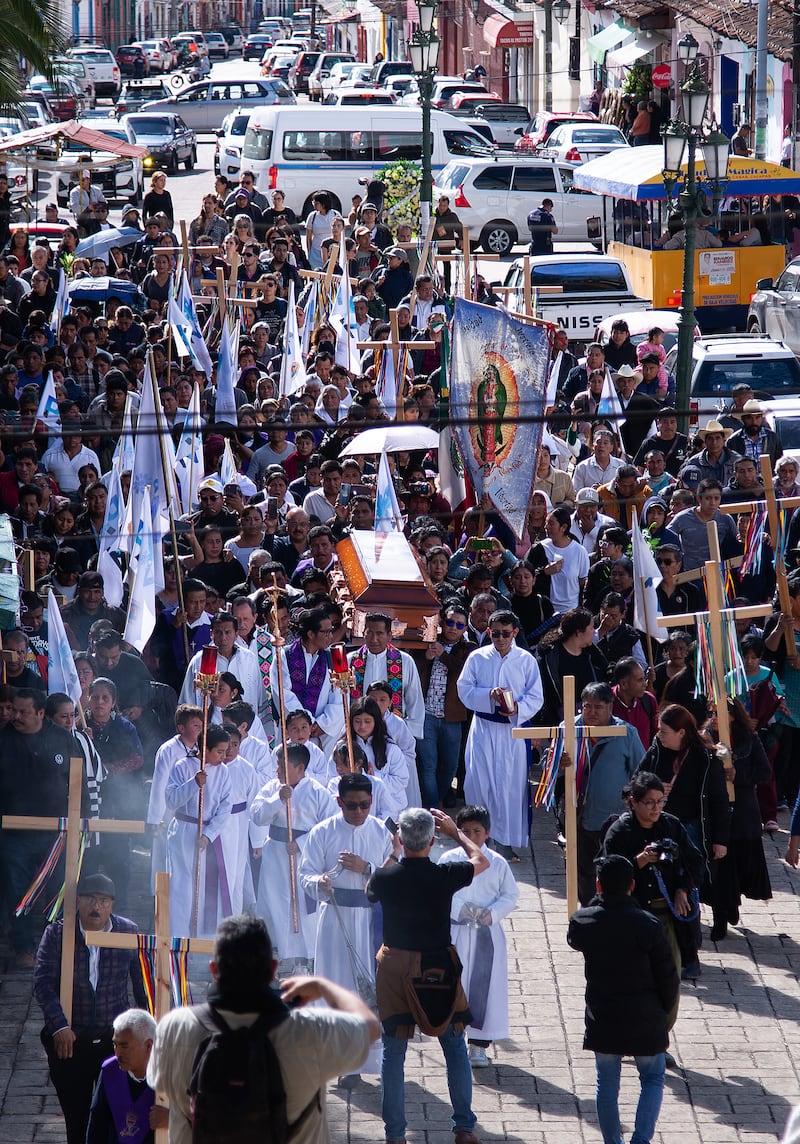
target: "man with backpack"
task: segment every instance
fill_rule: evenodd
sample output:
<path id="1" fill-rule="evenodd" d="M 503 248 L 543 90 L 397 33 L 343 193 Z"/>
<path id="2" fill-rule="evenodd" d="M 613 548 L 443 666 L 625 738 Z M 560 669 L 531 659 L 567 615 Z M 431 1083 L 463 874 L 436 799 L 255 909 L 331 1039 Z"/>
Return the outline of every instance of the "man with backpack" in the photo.
<path id="1" fill-rule="evenodd" d="M 378 1020 L 362 1001 L 347 990 L 319 977 L 291 978 L 282 983 L 280 996 L 273 986 L 276 965 L 269 935 L 262 920 L 242 915 L 225 919 L 218 927 L 207 1005 L 174 1009 L 161 1020 L 147 1074 L 149 1085 L 168 1096 L 170 1109 L 170 1144 L 286 1144 L 326 1144 L 328 1138 L 324 1103 L 326 1082 L 340 1075 L 357 1071 L 380 1032 Z M 317 999 L 326 1002 L 328 1008 L 302 1008 Z"/>

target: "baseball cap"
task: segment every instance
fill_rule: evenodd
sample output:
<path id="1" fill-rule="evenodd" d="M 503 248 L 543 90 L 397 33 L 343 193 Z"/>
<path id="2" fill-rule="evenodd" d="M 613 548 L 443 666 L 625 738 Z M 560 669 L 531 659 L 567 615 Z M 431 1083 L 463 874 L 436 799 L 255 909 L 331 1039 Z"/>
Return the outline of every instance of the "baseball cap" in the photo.
<path id="1" fill-rule="evenodd" d="M 100 894 L 105 895 L 113 899 L 117 896 L 114 883 L 110 878 L 103 874 L 99 873 L 95 874 L 87 875 L 80 880 L 77 891 L 78 896 L 96 894 Z"/>
<path id="2" fill-rule="evenodd" d="M 408 256 L 406 251 L 399 247 L 393 246 L 385 250 L 385 254 L 387 258 L 391 257 L 395 257 L 404 262 L 408 262 Z"/>
<path id="3" fill-rule="evenodd" d="M 216 492 L 222 494 L 223 492 L 223 487 L 222 482 L 214 478 L 207 478 L 198 485 L 198 492 L 205 490 Z"/>
<path id="4" fill-rule="evenodd" d="M 576 496 L 576 505 L 587 504 L 592 504 L 599 505 L 600 499 L 598 492 L 593 488 L 586 487 L 579 490 Z"/>
<path id="5" fill-rule="evenodd" d="M 78 582 L 78 588 L 104 588 L 104 583 L 103 578 L 101 574 L 95 571 L 85 571 L 80 576 Z"/>

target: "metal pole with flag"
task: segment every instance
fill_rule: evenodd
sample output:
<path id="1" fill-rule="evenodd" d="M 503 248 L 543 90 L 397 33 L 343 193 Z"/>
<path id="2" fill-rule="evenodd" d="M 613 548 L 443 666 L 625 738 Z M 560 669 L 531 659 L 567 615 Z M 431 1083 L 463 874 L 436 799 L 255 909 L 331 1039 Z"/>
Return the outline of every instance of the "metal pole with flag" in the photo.
<path id="1" fill-rule="evenodd" d="M 113 607 L 120 607 L 123 600 L 123 583 L 122 572 L 112 553 L 121 549 L 122 522 L 125 508 L 125 504 L 119 472 L 113 465 L 108 475 L 106 512 L 99 539 L 97 569 L 103 578 L 105 600 Z"/>
<path id="2" fill-rule="evenodd" d="M 195 384 L 186 417 L 183 423 L 176 453 L 175 470 L 179 485 L 180 499 L 185 513 L 191 513 L 198 503 L 198 487 L 205 475 L 205 468 L 202 441 L 202 420 L 200 410 L 200 388 Z"/>
<path id="3" fill-rule="evenodd" d="M 203 370 L 210 380 L 213 369 L 213 365 L 209 351 L 201 329 L 185 268 L 181 276 L 181 282 L 178 297 L 178 304 L 184 319 L 184 327 L 188 332 L 188 338 L 192 360 L 197 368 Z"/>
<path id="4" fill-rule="evenodd" d="M 82 696 L 82 689 L 72 651 L 66 633 L 59 607 L 53 591 L 49 588 L 47 598 L 48 666 L 48 694 L 53 694 L 58 692 L 67 694 L 74 703 L 79 704 Z"/>

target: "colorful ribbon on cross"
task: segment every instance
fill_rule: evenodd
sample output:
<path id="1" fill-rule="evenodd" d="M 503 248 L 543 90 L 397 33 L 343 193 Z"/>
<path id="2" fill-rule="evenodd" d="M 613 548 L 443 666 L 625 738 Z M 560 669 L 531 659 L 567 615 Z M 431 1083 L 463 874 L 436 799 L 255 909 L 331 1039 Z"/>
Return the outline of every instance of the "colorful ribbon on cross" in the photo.
<path id="1" fill-rule="evenodd" d="M 740 569 L 740 575 L 756 574 L 761 570 L 763 550 L 763 543 L 768 517 L 766 508 L 758 508 L 754 510 L 750 517 L 744 543 L 745 554 Z"/>
<path id="2" fill-rule="evenodd" d="M 564 752 L 564 737 L 562 733 L 554 737 L 542 758 L 542 772 L 534 793 L 534 805 L 537 809 L 543 805 L 546 810 L 552 810 L 555 806 L 555 791 L 560 769 L 561 760 Z M 576 789 L 579 798 L 585 790 L 590 771 L 590 760 L 589 755 L 590 737 L 584 727 L 576 726 L 577 741 L 576 778 Z"/>
<path id="3" fill-rule="evenodd" d="M 723 678 L 730 681 L 732 694 L 746 694 L 749 688 L 738 644 L 733 610 L 726 610 L 721 613 L 721 625 L 723 656 L 723 670 L 720 676 L 714 669 L 713 664 L 714 658 L 711 633 L 711 624 L 709 612 L 697 613 L 697 648 L 695 676 L 697 693 L 708 696 L 716 707 L 727 700 L 727 695 L 719 695 L 718 679 Z"/>
<path id="4" fill-rule="evenodd" d="M 58 821 L 58 833 L 28 889 L 15 908 L 15 916 L 19 917 L 30 912 L 43 893 L 49 881 L 58 865 L 66 846 L 67 818 L 61 817 Z M 45 911 L 48 922 L 54 922 L 60 914 L 63 904 L 65 888 L 63 882 L 57 894 L 48 904 Z M 83 819 L 78 860 L 78 878 L 79 878 L 85 851 L 89 843 L 89 837 L 86 829 L 87 821 Z"/>

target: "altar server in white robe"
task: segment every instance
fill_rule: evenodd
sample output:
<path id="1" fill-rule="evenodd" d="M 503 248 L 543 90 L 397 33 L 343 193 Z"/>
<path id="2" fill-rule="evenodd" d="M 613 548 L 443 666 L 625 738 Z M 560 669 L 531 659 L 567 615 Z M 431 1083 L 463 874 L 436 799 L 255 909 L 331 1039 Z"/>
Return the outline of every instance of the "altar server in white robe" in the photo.
<path id="1" fill-rule="evenodd" d="M 249 814 L 250 807 L 262 785 L 254 767 L 239 752 L 240 739 L 238 729 L 232 723 L 224 725 L 230 736 L 225 762 L 231 781 L 231 816 L 233 823 L 230 840 L 230 862 L 227 861 L 228 849 L 226 845 L 226 865 L 230 873 L 230 886 L 232 913 L 252 912 L 255 906 L 255 893 L 249 858 L 250 854 L 250 829 L 252 825 Z"/>
<path id="2" fill-rule="evenodd" d="M 379 776 L 384 786 L 392 818 L 397 819 L 401 811 L 407 807 L 408 767 L 404 756 L 398 746 L 389 741 L 384 720 L 377 702 L 370 697 L 352 700 L 349 713 L 353 741 L 359 745 L 365 753 L 369 764 L 369 772 Z"/>
<path id="3" fill-rule="evenodd" d="M 344 775 L 352 773 L 367 774 L 372 784 L 372 803 L 371 814 L 382 821 L 392 817 L 394 801 L 387 793 L 380 776 L 369 773 L 369 762 L 363 749 L 358 742 L 353 742 L 354 769 L 351 770 L 350 754 L 347 740 L 341 739 L 334 749 L 331 760 L 336 770 L 336 775 L 327 782 L 327 790 L 335 799 L 339 797 L 339 781 Z"/>
<path id="4" fill-rule="evenodd" d="M 425 711 L 421 685 L 417 668 L 411 656 L 397 648 L 390 640 L 392 621 L 390 617 L 382 613 L 369 613 L 365 619 L 364 645 L 347 657 L 355 678 L 355 685 L 350 693 L 353 698 L 365 696 L 371 683 L 387 680 L 392 690 L 391 710 L 405 720 L 412 735 L 416 738 L 423 737 Z"/>
<path id="5" fill-rule="evenodd" d="M 451 927 L 452 939 L 463 965 L 462 981 L 472 1015 L 472 1024 L 465 1030 L 469 1043 L 469 1056 L 473 1067 L 486 1067 L 489 1063 L 486 1050 L 491 1042 L 508 1037 L 508 976 L 506 940 L 502 920 L 517 907 L 519 889 L 507 860 L 486 845 L 490 832 L 490 817 L 485 807 L 466 806 L 458 813 L 456 824 L 470 840 L 480 847 L 490 863 L 489 868 L 476 876 L 470 885 L 453 896 L 451 907 Z M 439 860 L 440 864 L 463 861 L 463 851 L 456 847 L 445 852 Z"/>
<path id="6" fill-rule="evenodd" d="M 204 788 L 203 816 L 197 936 L 214 936 L 219 920 L 230 915 L 228 876 L 224 861 L 223 836 L 231 829 L 231 780 L 224 762 L 229 740 L 227 732 L 221 727 L 208 727 L 205 741 L 205 771 L 200 771 L 200 759 L 189 756 L 175 763 L 169 774 L 165 794 L 166 807 L 172 814 L 167 834 L 167 870 L 170 875 L 170 910 L 172 935 L 178 937 L 191 936 L 191 931 L 198 829 L 198 799 L 200 786 Z"/>
<path id="7" fill-rule="evenodd" d="M 366 775 L 353 773 L 340 777 L 338 788 L 338 812 L 313 828 L 308 837 L 300 866 L 300 880 L 305 892 L 319 901 L 315 949 L 315 972 L 353 991 L 370 1005 L 375 1006 L 375 973 L 376 935 L 374 931 L 374 909 L 366 897 L 365 887 L 373 871 L 384 864 L 393 851 L 393 839 L 387 828 L 372 813 L 372 780 Z M 379 1055 L 375 1054 L 372 1066 L 368 1063 L 364 1071 L 379 1071 Z"/>
<path id="8" fill-rule="evenodd" d="M 416 761 L 416 741 L 405 721 L 391 710 L 392 687 L 385 681 L 378 681 L 369 685 L 367 692 L 368 696 L 376 701 L 381 709 L 389 738 L 399 747 L 405 757 L 408 768 L 407 803 L 409 807 L 423 806 Z"/>
<path id="9" fill-rule="evenodd" d="M 267 783 L 255 797 L 250 810 L 251 819 L 257 826 L 269 826 L 269 836 L 264 845 L 257 897 L 256 914 L 264 919 L 272 939 L 276 957 L 280 960 L 308 960 L 312 957 L 316 928 L 316 913 L 313 902 L 307 900 L 298 886 L 298 931 L 294 932 L 292 912 L 289 857 L 293 853 L 297 867 L 311 829 L 336 811 L 336 802 L 326 789 L 305 774 L 310 754 L 303 745 L 290 745 L 284 753 L 282 748 L 277 752 L 279 777 Z M 288 842 L 286 804 L 291 799 L 293 842 Z M 286 758 L 286 782 L 281 781 L 280 772 L 284 754 Z"/>
<path id="10" fill-rule="evenodd" d="M 277 771 L 274 754 L 266 741 L 266 736 L 260 738 L 255 729 L 262 725 L 251 704 L 241 699 L 228 703 L 222 710 L 223 722 L 235 724 L 241 736 L 238 754 L 253 765 L 259 780 L 259 786 L 263 786 L 269 780 L 276 777 Z"/>
<path id="11" fill-rule="evenodd" d="M 333 623 L 325 608 L 319 607 L 302 614 L 299 621 L 300 637 L 281 649 L 280 656 L 274 656 L 270 672 L 271 689 L 274 696 L 279 696 L 278 670 L 281 665 L 285 712 L 303 708 L 313 717 L 311 737 L 326 755 L 330 753 L 343 728 L 344 716 L 341 695 L 330 682 L 331 661 L 329 648 L 333 637 Z"/>
<path id="12" fill-rule="evenodd" d="M 306 774 L 325 787 L 334 775 L 335 770 L 328 757 L 311 737 L 312 720 L 308 712 L 301 708 L 295 709 L 287 708 L 286 721 L 286 731 L 288 743 L 304 744 L 309 752 L 309 765 Z"/>
<path id="13" fill-rule="evenodd" d="M 178 706 L 175 717 L 177 734 L 163 743 L 156 752 L 146 821 L 151 828 L 151 892 L 155 893 L 155 873 L 166 871 L 166 845 L 167 829 L 172 815 L 166 809 L 165 792 L 168 778 L 174 764 L 190 756 L 197 758 L 199 754 L 198 741 L 202 731 L 203 721 L 202 708 L 186 704 Z"/>
<path id="14" fill-rule="evenodd" d="M 517 647 L 515 638 L 519 631 L 519 620 L 512 611 L 502 610 L 493 613 L 489 620 L 491 646 L 478 648 L 467 659 L 457 683 L 458 694 L 465 706 L 474 712 L 466 747 L 465 802 L 487 807 L 491 816 L 493 840 L 507 859 L 517 861 L 513 848 L 527 846 L 529 836 L 528 747 L 526 741 L 512 739 L 512 728 L 526 726 L 543 704 L 543 693 L 537 662 L 530 653 Z"/>

